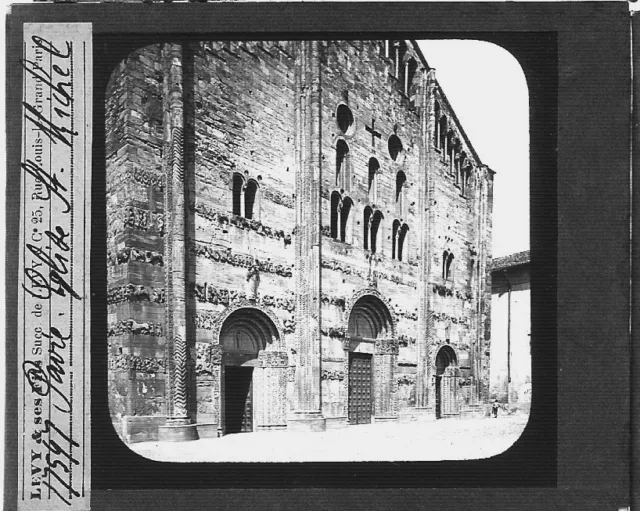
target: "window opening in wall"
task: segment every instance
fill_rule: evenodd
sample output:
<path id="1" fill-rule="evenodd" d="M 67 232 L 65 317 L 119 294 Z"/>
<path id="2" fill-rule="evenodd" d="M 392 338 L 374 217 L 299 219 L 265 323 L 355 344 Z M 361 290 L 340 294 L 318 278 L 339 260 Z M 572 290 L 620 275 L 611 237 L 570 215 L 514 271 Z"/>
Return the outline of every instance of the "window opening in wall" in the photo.
<path id="1" fill-rule="evenodd" d="M 378 162 L 374 157 L 369 160 L 368 171 L 368 188 L 369 198 L 371 202 L 375 203 L 377 200 L 377 175 L 379 171 L 380 166 Z"/>
<path id="2" fill-rule="evenodd" d="M 341 207 L 339 212 L 340 226 L 340 240 L 343 242 L 347 242 L 350 238 L 349 220 L 349 216 L 351 209 L 353 203 L 351 199 L 346 197 L 342 200 Z"/>
<path id="3" fill-rule="evenodd" d="M 449 169 L 449 173 L 453 176 L 453 171 L 454 147 L 454 141 L 453 132 L 449 131 L 447 138 L 447 147 L 448 151 L 447 153 L 448 157 Z"/>
<path id="4" fill-rule="evenodd" d="M 254 219 L 254 210 L 257 196 L 258 186 L 254 180 L 250 180 L 248 183 L 244 192 L 245 206 L 245 210 L 244 217 L 248 219 Z"/>
<path id="5" fill-rule="evenodd" d="M 397 258 L 401 262 L 403 259 L 403 255 L 406 238 L 409 228 L 407 224 L 403 224 L 399 229 L 398 239 Z"/>
<path id="6" fill-rule="evenodd" d="M 404 218 L 405 194 L 406 180 L 406 176 L 403 171 L 399 171 L 396 175 L 396 184 L 395 197 L 397 208 L 397 214 L 401 217 L 399 218 Z"/>
<path id="7" fill-rule="evenodd" d="M 403 151 L 403 146 L 398 136 L 392 135 L 389 139 L 388 144 L 388 148 L 390 156 L 394 162 L 396 161 L 399 155 Z"/>
<path id="8" fill-rule="evenodd" d="M 442 116 L 440 120 L 440 128 L 439 132 L 440 136 L 439 142 L 440 148 L 443 153 L 443 158 L 446 154 L 447 132 L 448 127 L 447 124 L 447 120 L 446 116 Z"/>
<path id="9" fill-rule="evenodd" d="M 454 259 L 453 253 L 446 251 L 443 254 L 443 277 L 445 280 L 449 280 L 452 274 L 451 271 L 452 263 Z"/>
<path id="10" fill-rule="evenodd" d="M 364 239 L 364 249 L 367 250 L 369 249 L 369 241 L 371 228 L 371 224 L 373 219 L 372 210 L 368 205 L 364 210 L 364 233 L 363 231 Z"/>
<path id="11" fill-rule="evenodd" d="M 240 174 L 234 173 L 233 176 L 232 201 L 233 201 L 232 207 L 232 211 L 234 215 L 242 216 L 242 191 L 244 184 L 244 180 Z"/>
<path id="12" fill-rule="evenodd" d="M 417 70 L 417 64 L 414 58 L 410 58 L 406 64 L 406 68 L 404 90 L 405 94 L 409 96 L 410 89 Z"/>
<path id="13" fill-rule="evenodd" d="M 331 196 L 331 224 L 330 228 L 331 234 L 331 238 L 336 239 L 338 236 L 339 218 L 341 198 L 339 193 L 334 191 Z"/>
<path id="14" fill-rule="evenodd" d="M 399 220 L 394 220 L 392 227 L 392 259 L 396 259 L 396 249 L 400 232 L 400 224 Z"/>
<path id="15" fill-rule="evenodd" d="M 349 148 L 347 144 L 344 140 L 338 140 L 336 147 L 336 186 L 338 186 L 344 190 L 348 189 L 349 177 Z"/>
<path id="16" fill-rule="evenodd" d="M 339 129 L 345 134 L 353 124 L 354 120 L 353 115 L 349 107 L 344 104 L 338 105 L 336 116 Z"/>
<path id="17" fill-rule="evenodd" d="M 376 211 L 373 216 L 373 219 L 371 223 L 371 232 L 370 236 L 371 246 L 371 252 L 376 254 L 377 248 L 377 236 L 383 219 L 383 215 L 381 211 Z"/>

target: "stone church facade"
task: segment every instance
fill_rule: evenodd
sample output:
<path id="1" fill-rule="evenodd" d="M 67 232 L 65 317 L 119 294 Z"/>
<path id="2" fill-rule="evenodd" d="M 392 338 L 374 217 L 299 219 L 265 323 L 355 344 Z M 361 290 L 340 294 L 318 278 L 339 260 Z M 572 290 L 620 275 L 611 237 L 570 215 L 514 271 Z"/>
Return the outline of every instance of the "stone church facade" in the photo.
<path id="1" fill-rule="evenodd" d="M 138 49 L 119 64 L 108 83 L 106 113 L 108 257 L 108 348 L 110 412 L 117 432 L 127 442 L 156 439 L 185 440 L 237 432 L 280 429 L 313 430 L 379 421 L 426 420 L 480 413 L 488 395 L 492 186 L 494 173 L 480 161 L 415 41 L 192 42 L 159 44 Z"/>

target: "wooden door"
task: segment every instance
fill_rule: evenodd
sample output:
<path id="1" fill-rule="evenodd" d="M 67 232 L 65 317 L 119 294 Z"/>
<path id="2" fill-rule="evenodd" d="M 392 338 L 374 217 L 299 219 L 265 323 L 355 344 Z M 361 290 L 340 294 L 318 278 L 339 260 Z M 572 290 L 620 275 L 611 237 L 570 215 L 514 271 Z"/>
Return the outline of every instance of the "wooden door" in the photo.
<path id="1" fill-rule="evenodd" d="M 372 356 L 366 354 L 350 353 L 349 358 L 349 389 L 348 418 L 350 424 L 358 424 L 371 423 L 372 413 Z"/>

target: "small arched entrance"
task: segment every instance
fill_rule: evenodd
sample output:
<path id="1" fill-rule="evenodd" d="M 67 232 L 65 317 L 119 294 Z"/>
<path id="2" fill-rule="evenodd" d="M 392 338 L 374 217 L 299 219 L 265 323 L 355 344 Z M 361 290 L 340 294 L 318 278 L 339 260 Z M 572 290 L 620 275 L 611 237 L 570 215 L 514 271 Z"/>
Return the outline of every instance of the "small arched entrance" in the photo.
<path id="1" fill-rule="evenodd" d="M 449 416 L 458 415 L 458 379 L 459 373 L 457 357 L 454 350 L 449 346 L 443 346 L 438 352 L 436 358 L 435 388 L 436 394 L 436 418 L 444 418 Z"/>
<path id="2" fill-rule="evenodd" d="M 260 365 L 258 359 L 259 353 L 267 348 L 270 344 L 279 340 L 278 330 L 270 318 L 261 311 L 255 308 L 248 307 L 239 309 L 230 314 L 221 326 L 220 335 L 220 343 L 223 348 L 223 394 L 222 419 L 224 434 L 254 431 L 254 369 Z"/>
<path id="3" fill-rule="evenodd" d="M 389 310 L 381 299 L 373 295 L 365 295 L 356 301 L 350 312 L 347 330 L 349 341 L 348 366 L 348 424 L 358 424 L 371 423 L 374 414 L 381 418 L 391 415 L 393 407 L 391 403 L 392 395 L 391 389 L 393 368 L 395 361 L 392 320 Z"/>

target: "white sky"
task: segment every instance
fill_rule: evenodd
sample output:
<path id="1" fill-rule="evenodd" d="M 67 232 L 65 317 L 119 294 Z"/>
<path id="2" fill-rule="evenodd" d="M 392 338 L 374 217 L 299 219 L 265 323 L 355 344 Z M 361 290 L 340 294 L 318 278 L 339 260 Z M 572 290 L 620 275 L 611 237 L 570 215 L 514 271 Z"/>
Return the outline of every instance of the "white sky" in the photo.
<path id="1" fill-rule="evenodd" d="M 529 249 L 529 135 L 528 90 L 524 74 L 517 60 L 503 48 L 488 42 L 465 40 L 433 40 L 418 42 L 429 65 L 436 70 L 436 77 L 454 110 L 464 130 L 483 163 L 495 170 L 493 221 L 493 256 L 497 257 Z"/>

